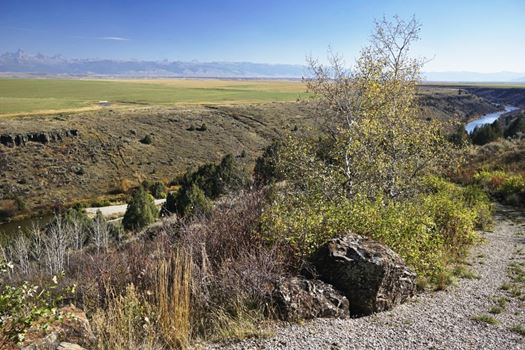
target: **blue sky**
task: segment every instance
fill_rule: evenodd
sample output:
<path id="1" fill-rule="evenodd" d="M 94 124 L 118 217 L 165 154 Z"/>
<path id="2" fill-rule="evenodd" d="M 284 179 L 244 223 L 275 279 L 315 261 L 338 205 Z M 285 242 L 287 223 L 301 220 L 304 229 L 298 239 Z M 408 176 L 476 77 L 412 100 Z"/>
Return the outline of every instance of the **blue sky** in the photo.
<path id="1" fill-rule="evenodd" d="M 351 62 L 367 42 L 375 18 L 397 14 L 402 17 L 416 16 L 423 25 L 422 40 L 413 48 L 417 55 L 433 58 L 424 69 L 428 71 L 470 71 L 487 72 L 510 71 L 525 72 L 525 0 L 436 0 L 432 1 L 392 0 L 279 0 L 231 0 L 211 1 L 197 0 L 145 1 L 89 0 L 0 0 L 0 52 L 22 49 L 33 53 L 58 54 L 73 58 L 149 59 L 153 60 L 246 61 L 270 63 L 291 63 L 304 64 L 306 54 L 324 58 L 329 45 Z"/>

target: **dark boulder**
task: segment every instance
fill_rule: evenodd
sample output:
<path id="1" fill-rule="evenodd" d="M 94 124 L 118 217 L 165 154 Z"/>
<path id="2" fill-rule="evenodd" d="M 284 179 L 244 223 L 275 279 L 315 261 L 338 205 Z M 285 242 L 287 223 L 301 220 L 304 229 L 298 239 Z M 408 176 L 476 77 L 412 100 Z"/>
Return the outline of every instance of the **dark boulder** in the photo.
<path id="1" fill-rule="evenodd" d="M 300 277 L 293 277 L 291 278 L 284 278 L 279 281 L 273 293 L 273 297 L 277 305 L 281 318 L 288 321 L 297 321 L 306 319 L 321 318 L 345 318 L 349 317 L 349 303 L 346 297 L 342 295 L 338 292 L 330 285 L 318 280 L 310 280 Z"/>
<path id="2" fill-rule="evenodd" d="M 6 146 L 10 146 L 10 147 L 14 146 L 15 143 L 14 138 L 12 135 L 6 134 L 2 134 L 4 135 L 0 135 L 0 143 Z"/>
<path id="3" fill-rule="evenodd" d="M 396 305 L 404 302 L 415 294 L 416 287 L 415 282 L 416 274 L 408 268 L 402 259 L 396 253 L 386 246 L 371 239 L 352 234 L 330 240 L 312 256 L 312 262 L 320 279 L 332 285 L 346 296 L 350 302 L 350 311 L 352 315 L 366 315 L 391 309 Z"/>

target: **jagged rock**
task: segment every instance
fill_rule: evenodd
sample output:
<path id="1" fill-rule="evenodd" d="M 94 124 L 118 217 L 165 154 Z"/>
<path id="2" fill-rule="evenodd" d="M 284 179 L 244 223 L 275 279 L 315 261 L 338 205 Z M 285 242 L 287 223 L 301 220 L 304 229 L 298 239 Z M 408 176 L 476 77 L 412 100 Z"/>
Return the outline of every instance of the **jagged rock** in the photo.
<path id="1" fill-rule="evenodd" d="M 22 346 L 21 350 L 54 350 L 58 347 L 59 343 L 58 337 L 57 333 L 53 332 L 42 338 L 41 338 L 34 340 L 26 346 Z"/>
<path id="2" fill-rule="evenodd" d="M 379 242 L 353 234 L 349 234 L 342 237 L 331 240 L 324 245 L 313 255 L 312 260 L 320 279 L 331 284 L 345 295 L 350 302 L 350 311 L 352 315 L 365 315 L 390 309 L 396 305 L 404 302 L 415 294 L 416 287 L 415 282 L 416 274 L 408 268 L 402 259 L 392 250 Z"/>
<path id="3" fill-rule="evenodd" d="M 86 315 L 83 311 L 72 305 L 61 308 L 60 312 L 63 316 L 62 324 L 62 328 L 64 332 L 64 336 L 62 340 L 74 343 L 87 347 L 93 344 L 95 338 Z"/>
<path id="4" fill-rule="evenodd" d="M 294 277 L 281 279 L 274 290 L 273 297 L 278 307 L 282 320 L 295 321 L 306 319 L 321 318 L 345 318 L 349 317 L 349 303 L 346 297 L 337 292 L 331 285 L 318 280 L 310 280 L 300 277 Z"/>
<path id="5" fill-rule="evenodd" d="M 61 308 L 58 312 L 61 317 L 57 320 L 53 322 L 48 326 L 45 334 L 41 334 L 42 331 L 38 321 L 26 332 L 26 336 L 22 346 L 22 350 L 51 350 L 62 349 L 77 350 L 85 348 L 89 348 L 93 346 L 96 340 L 89 323 L 88 319 L 83 311 L 72 305 Z"/>
<path id="6" fill-rule="evenodd" d="M 51 142 L 58 142 L 62 141 L 65 137 L 75 137 L 79 135 L 78 130 L 74 129 L 68 130 L 58 130 L 46 132 L 30 132 L 22 134 L 4 134 L 0 135 L 0 144 L 10 147 L 19 146 L 24 146 L 28 142 L 34 142 L 44 144 Z"/>

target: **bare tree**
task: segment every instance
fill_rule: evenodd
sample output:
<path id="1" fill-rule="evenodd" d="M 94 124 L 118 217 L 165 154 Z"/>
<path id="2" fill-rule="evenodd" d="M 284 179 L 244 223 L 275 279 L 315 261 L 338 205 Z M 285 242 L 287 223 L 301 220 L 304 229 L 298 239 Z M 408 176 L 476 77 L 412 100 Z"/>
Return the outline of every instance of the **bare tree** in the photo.
<path id="1" fill-rule="evenodd" d="M 31 227 L 26 234 L 29 239 L 30 239 L 31 243 L 31 249 L 30 254 L 31 260 L 41 263 L 45 261 L 45 253 L 44 255 L 45 248 L 44 241 L 45 237 L 45 233 L 43 227 L 37 223 L 33 223 Z"/>
<path id="2" fill-rule="evenodd" d="M 93 243 L 97 249 L 97 253 L 108 248 L 109 242 L 110 229 L 108 224 L 100 211 L 97 211 L 96 215 L 92 222 L 90 233 L 91 233 L 91 238 Z"/>
<path id="3" fill-rule="evenodd" d="M 30 253 L 31 243 L 29 239 L 23 234 L 19 234 L 13 241 L 9 248 L 11 259 L 17 266 L 19 270 L 22 274 L 28 274 L 30 267 Z"/>
<path id="4" fill-rule="evenodd" d="M 76 250 L 82 249 L 85 241 L 87 237 L 86 229 L 82 221 L 76 216 L 71 216 L 68 222 L 72 237 L 73 242 L 71 243 L 73 244 L 72 248 Z"/>
<path id="5" fill-rule="evenodd" d="M 62 272 L 69 262 L 69 250 L 71 246 L 72 239 L 71 230 L 61 215 L 56 215 L 53 223 L 49 226 L 44 235 L 41 242 L 43 243 L 45 261 L 48 269 L 51 274 L 56 274 Z"/>

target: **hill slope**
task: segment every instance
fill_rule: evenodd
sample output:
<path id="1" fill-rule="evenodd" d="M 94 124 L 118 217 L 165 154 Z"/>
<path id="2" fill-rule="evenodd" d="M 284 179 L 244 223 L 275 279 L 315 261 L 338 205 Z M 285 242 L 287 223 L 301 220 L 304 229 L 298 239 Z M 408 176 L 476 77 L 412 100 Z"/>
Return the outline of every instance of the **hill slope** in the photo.
<path id="1" fill-rule="evenodd" d="M 145 107 L 123 110 L 103 109 L 96 111 L 72 114 L 65 113 L 37 116 L 0 119 L 0 146 L 0 200 L 16 196 L 24 200 L 28 209 L 49 209 L 53 203 L 70 203 L 83 198 L 91 198 L 110 193 L 119 193 L 145 179 L 161 179 L 167 181 L 192 167 L 211 161 L 218 161 L 224 154 L 247 155 L 242 159 L 248 167 L 271 139 L 296 129 L 301 130 L 314 125 L 315 115 L 301 103 L 268 103 L 266 104 L 229 106 L 203 105 L 172 107 Z M 421 111 L 422 117 L 443 118 L 458 118 L 465 120 L 475 114 L 482 114 L 495 110 L 494 106 L 472 95 L 431 92 L 424 92 L 420 98 L 425 101 Z M 139 141 L 149 134 L 153 140 L 152 144 L 144 144 Z M 8 147 L 17 140 L 20 146 Z"/>

